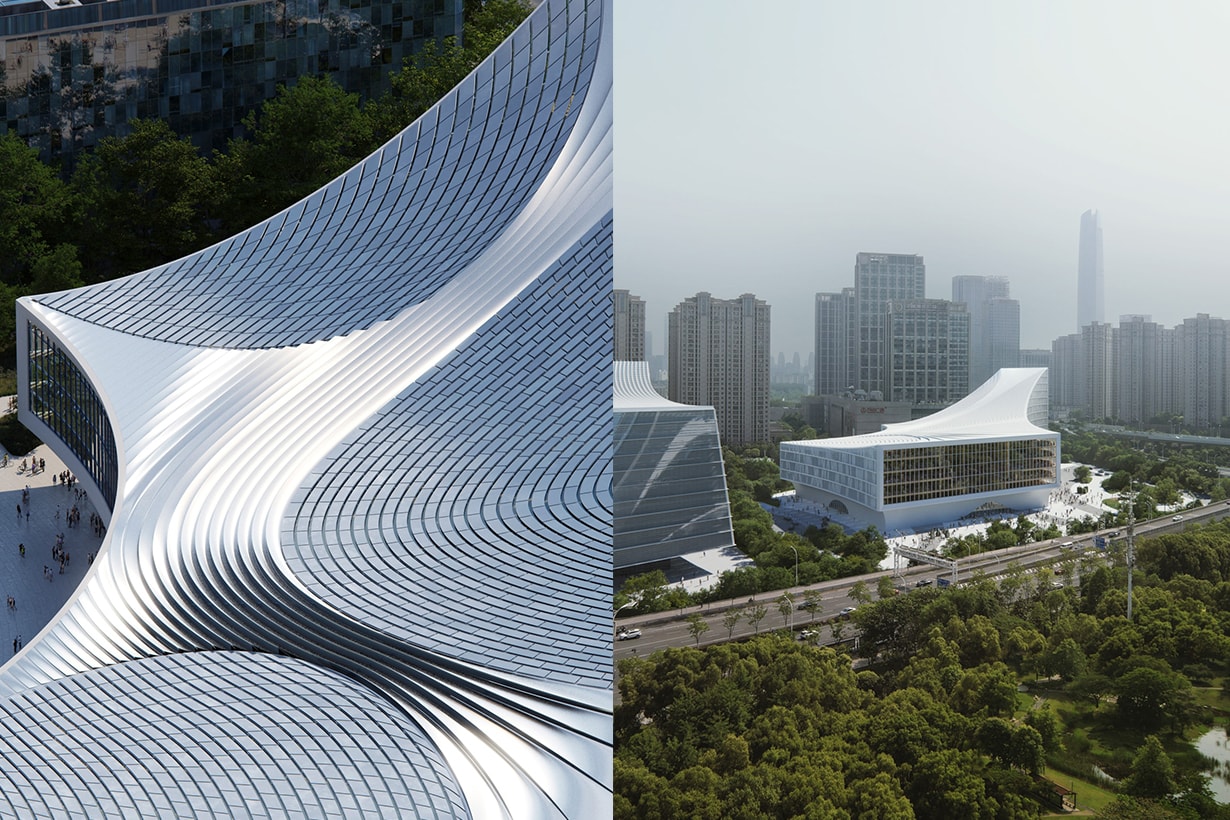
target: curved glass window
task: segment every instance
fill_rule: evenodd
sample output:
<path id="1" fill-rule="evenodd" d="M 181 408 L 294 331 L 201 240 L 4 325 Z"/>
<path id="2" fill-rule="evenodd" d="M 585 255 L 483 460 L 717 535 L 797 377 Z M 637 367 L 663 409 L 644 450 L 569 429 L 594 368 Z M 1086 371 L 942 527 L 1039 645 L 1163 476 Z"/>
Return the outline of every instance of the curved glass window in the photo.
<path id="1" fill-rule="evenodd" d="M 112 427 L 97 393 L 71 359 L 38 327 L 28 322 L 29 377 L 28 396 L 30 409 L 66 444 L 80 461 L 102 492 L 108 509 L 114 508 L 117 483 L 117 455 Z"/>

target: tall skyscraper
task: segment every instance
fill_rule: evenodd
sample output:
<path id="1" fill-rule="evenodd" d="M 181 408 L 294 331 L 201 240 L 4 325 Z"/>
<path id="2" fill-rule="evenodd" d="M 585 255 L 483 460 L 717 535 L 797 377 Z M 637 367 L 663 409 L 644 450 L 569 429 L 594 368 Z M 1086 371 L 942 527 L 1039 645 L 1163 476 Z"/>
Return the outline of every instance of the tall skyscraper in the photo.
<path id="1" fill-rule="evenodd" d="M 1104 322 L 1104 291 L 1103 240 L 1100 214 L 1095 210 L 1090 210 L 1081 215 L 1078 263 L 1077 331 L 1094 322 Z"/>
<path id="2" fill-rule="evenodd" d="M 931 299 L 890 301 L 886 315 L 887 338 L 890 351 L 886 362 L 887 400 L 936 407 L 944 406 L 965 397 L 969 390 L 969 372 L 970 320 L 965 305 L 945 300 Z"/>
<path id="3" fill-rule="evenodd" d="M 854 293 L 853 288 L 846 288 L 840 293 L 818 293 L 815 297 L 815 347 L 814 356 L 815 378 L 814 392 L 818 395 L 836 395 L 845 392 L 853 383 L 850 368 L 850 334 L 853 321 Z"/>
<path id="4" fill-rule="evenodd" d="M 969 314 L 969 389 L 973 390 L 1003 367 L 1020 367 L 1020 307 L 1017 301 L 1009 297 L 1009 281 L 1004 277 L 972 276 L 955 276 L 952 281 L 952 300 L 965 305 Z"/>
<path id="5" fill-rule="evenodd" d="M 888 352 L 885 317 L 889 303 L 895 301 L 916 300 L 925 298 L 925 268 L 922 256 L 860 252 L 856 257 L 855 280 L 856 320 L 851 350 L 853 385 L 870 393 L 885 394 L 887 386 L 886 364 Z"/>
<path id="6" fill-rule="evenodd" d="M 681 302 L 669 315 L 669 400 L 686 404 L 714 406 L 723 444 L 737 444 L 767 441 L 769 437 L 770 307 L 750 293 L 733 300 L 713 299 L 709 293 L 702 292 Z"/>
<path id="7" fill-rule="evenodd" d="M 613 321 L 614 361 L 646 361 L 645 302 L 627 290 L 616 289 L 612 292 L 613 304 Z"/>

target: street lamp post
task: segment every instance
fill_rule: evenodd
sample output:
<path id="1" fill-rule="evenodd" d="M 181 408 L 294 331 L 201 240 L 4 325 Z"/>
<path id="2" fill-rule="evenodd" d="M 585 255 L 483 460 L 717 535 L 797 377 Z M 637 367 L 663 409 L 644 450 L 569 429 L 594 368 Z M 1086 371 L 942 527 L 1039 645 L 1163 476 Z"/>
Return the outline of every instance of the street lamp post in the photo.
<path id="1" fill-rule="evenodd" d="M 633 596 L 629 601 L 615 609 L 613 613 L 613 621 L 616 620 L 620 611 L 625 608 L 635 606 L 640 603 L 643 596 L 638 594 Z"/>
<path id="2" fill-rule="evenodd" d="M 799 560 L 799 556 L 797 548 L 794 545 L 790 544 L 790 548 L 794 551 L 795 557 L 795 586 L 799 586 L 799 575 L 798 570 Z"/>

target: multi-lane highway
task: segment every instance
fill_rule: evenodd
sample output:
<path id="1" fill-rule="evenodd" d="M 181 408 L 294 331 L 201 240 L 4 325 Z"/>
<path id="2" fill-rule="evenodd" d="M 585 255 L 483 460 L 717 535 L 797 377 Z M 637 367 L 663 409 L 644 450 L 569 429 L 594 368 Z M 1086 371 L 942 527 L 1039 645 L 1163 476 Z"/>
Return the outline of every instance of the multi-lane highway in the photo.
<path id="1" fill-rule="evenodd" d="M 888 571 L 791 588 L 795 608 L 784 621 L 777 602 L 782 590 L 757 595 L 754 603 L 744 598 L 648 615 L 633 615 L 616 620 L 616 627 L 640 629 L 642 637 L 630 640 L 617 640 L 614 645 L 614 659 L 646 655 L 666 647 L 696 645 L 696 640 L 690 632 L 688 617 L 698 612 L 710 628 L 700 636 L 700 645 L 747 638 L 757 633 L 792 626 L 799 629 L 831 619 L 843 608 L 858 605 L 850 597 L 850 589 L 861 579 L 874 594 L 879 576 L 892 575 L 895 583 L 911 588 L 921 579 L 934 579 L 948 573 L 935 567 L 917 565 L 898 575 Z M 1094 532 L 1078 536 L 1069 536 L 969 557 L 958 562 L 958 576 L 961 581 L 982 573 L 991 576 L 1002 574 L 1013 561 L 1026 568 L 1059 567 L 1093 551 Z M 1230 514 L 1230 502 L 1218 502 L 1199 509 L 1182 511 L 1177 522 L 1172 514 L 1135 525 L 1136 537 L 1181 530 L 1186 524 L 1221 519 Z M 820 591 L 822 601 L 818 615 L 797 608 L 807 590 Z M 747 614 L 756 603 L 766 608 L 766 616 L 756 626 L 747 621 Z M 733 609 L 743 609 L 743 615 L 731 630 L 723 622 L 723 617 Z M 821 642 L 830 641 L 830 627 L 823 627 Z M 1115 541 L 1126 540 L 1126 529 L 1121 528 Z M 1072 541 L 1074 548 L 1064 549 L 1062 544 Z M 855 632 L 851 628 L 846 630 L 847 637 Z M 1095 534 L 1107 536 L 1107 530 Z"/>

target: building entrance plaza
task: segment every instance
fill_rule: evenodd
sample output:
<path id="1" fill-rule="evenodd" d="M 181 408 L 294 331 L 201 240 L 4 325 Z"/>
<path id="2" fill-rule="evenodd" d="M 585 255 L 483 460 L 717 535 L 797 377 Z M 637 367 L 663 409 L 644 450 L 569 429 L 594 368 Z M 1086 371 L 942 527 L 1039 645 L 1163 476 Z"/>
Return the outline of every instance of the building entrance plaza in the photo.
<path id="1" fill-rule="evenodd" d="M 84 578 L 90 566 L 89 555 L 97 553 L 103 539 L 94 534 L 90 521 L 95 509 L 90 500 L 77 498 L 78 489 L 56 483 L 52 480 L 67 468 L 47 445 L 41 445 L 28 455 L 28 460 L 43 459 L 46 469 L 35 474 L 32 469 L 20 470 L 23 455 L 8 454 L 8 464 L 0 467 L 0 502 L 5 513 L 0 521 L 0 599 L 14 598 L 15 608 L 0 609 L 0 659 L 6 661 L 15 654 L 13 642 L 20 638 L 24 647 L 52 620 Z M 69 560 L 61 572 L 60 562 L 52 556 L 60 534 Z M 69 528 L 65 516 L 74 505 L 79 511 L 79 521 Z M 23 503 L 23 491 L 28 487 L 28 500 Z M 25 547 L 24 558 L 18 549 L 23 543 Z"/>

